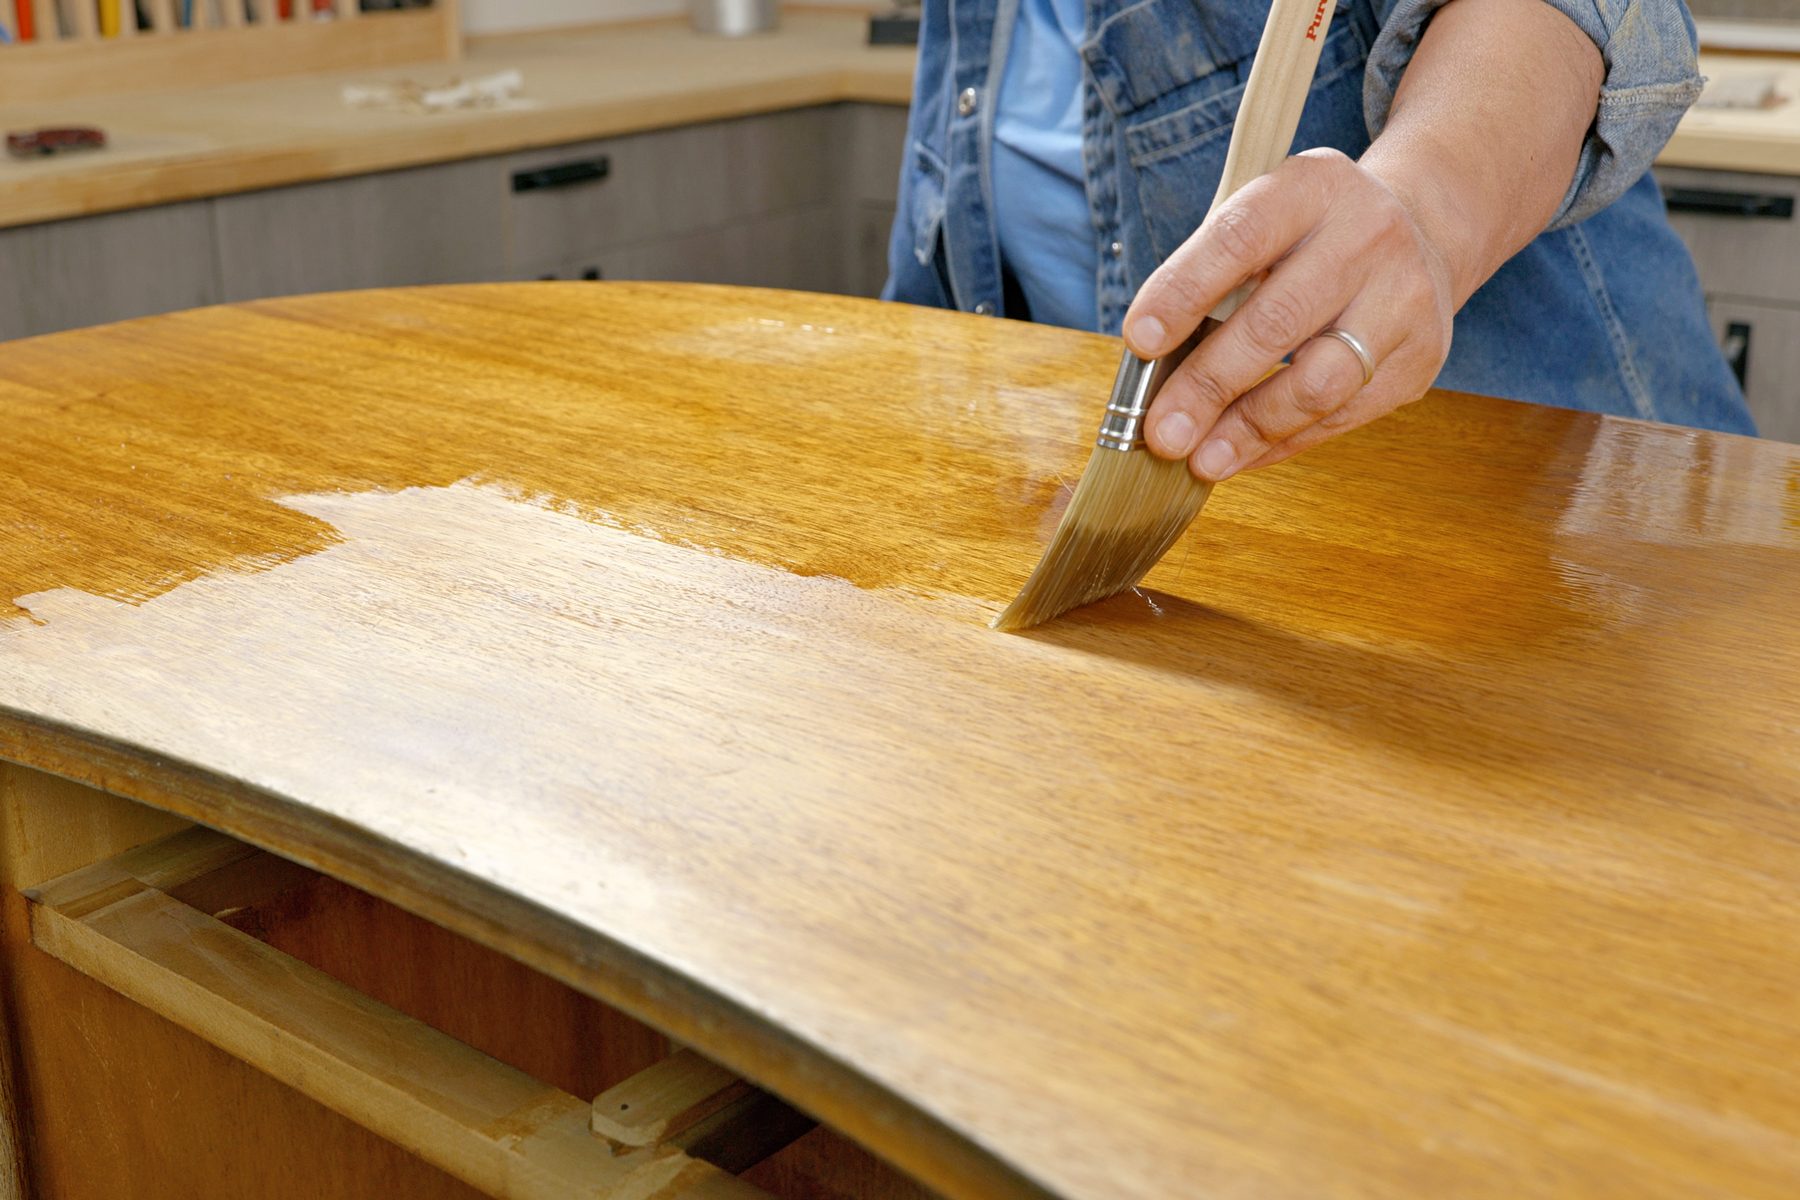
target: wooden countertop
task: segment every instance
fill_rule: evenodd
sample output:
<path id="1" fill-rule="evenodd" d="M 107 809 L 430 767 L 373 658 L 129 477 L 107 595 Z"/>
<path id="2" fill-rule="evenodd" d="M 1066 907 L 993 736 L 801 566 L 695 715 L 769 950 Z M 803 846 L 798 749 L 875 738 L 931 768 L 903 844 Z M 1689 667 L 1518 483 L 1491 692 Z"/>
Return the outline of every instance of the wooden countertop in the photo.
<path id="1" fill-rule="evenodd" d="M 0 106 L 0 127 L 9 129 L 91 123 L 107 130 L 113 145 L 104 155 L 26 162 L 0 158 L 0 227 L 497 153 L 821 103 L 860 101 L 907 104 L 915 59 L 911 48 L 866 46 L 866 14 L 789 9 L 777 34 L 737 40 L 697 37 L 683 21 L 659 21 L 570 32 L 476 39 L 463 63 L 348 72 L 254 84 L 43 105 Z M 1800 174 L 1800 64 L 1787 70 L 1795 102 L 1769 113 L 1692 111 L 1661 158 L 1665 164 Z M 510 68 L 523 71 L 530 108 L 426 115 L 347 109 L 340 100 L 344 83 L 403 79 L 432 82 Z M 1789 59 L 1709 53 L 1702 62 L 1709 75 L 1760 68 Z"/>
<path id="2" fill-rule="evenodd" d="M 677 285 L 527 284 L 353 293 L 216 308 L 0 344 L 0 415 L 13 447 L 0 502 L 0 756 L 171 809 L 331 872 L 607 998 L 767 1084 L 954 1197 L 1793 1196 L 1800 1186 L 1800 546 L 1800 447 L 1442 393 L 1295 461 L 1227 484 L 1145 588 L 1011 637 L 985 628 L 1033 564 L 1083 464 L 1117 343 L 1094 335 L 852 299 Z"/>
<path id="3" fill-rule="evenodd" d="M 677 20 L 475 40 L 461 63 L 359 70 L 241 85 L 48 104 L 0 106 L 0 129 L 91 123 L 105 129 L 113 143 L 105 153 L 26 162 L 0 157 L 0 227 L 449 160 L 838 101 L 909 102 L 915 53 L 909 48 L 866 46 L 867 13 L 785 11 L 779 33 L 740 39 L 702 37 Z M 343 84 L 406 79 L 437 83 L 512 68 L 522 71 L 528 108 L 423 114 L 347 108 L 340 99 Z"/>
<path id="4" fill-rule="evenodd" d="M 1779 174 L 1800 175 L 1800 59 L 1790 55 L 1714 53 L 1702 53 L 1701 70 L 1710 78 L 1777 72 L 1780 91 L 1788 98 L 1785 104 L 1769 110 L 1691 109 L 1658 159 L 1658 165 Z"/>

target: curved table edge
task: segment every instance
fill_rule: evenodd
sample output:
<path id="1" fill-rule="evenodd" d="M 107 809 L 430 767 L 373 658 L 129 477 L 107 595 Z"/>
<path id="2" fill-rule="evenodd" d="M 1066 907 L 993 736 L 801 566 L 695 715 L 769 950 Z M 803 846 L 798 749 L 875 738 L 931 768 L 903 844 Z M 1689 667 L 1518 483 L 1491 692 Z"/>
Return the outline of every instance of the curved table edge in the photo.
<path id="1" fill-rule="evenodd" d="M 335 816 L 325 815 L 283 795 L 209 772 L 203 767 L 0 705 L 0 760 L 64 778 L 193 821 L 331 876 L 516 960 L 656 1028 L 776 1093 L 928 1186 L 959 1200 L 1056 1200 L 1056 1194 L 968 1136 L 810 1042 L 753 1014 L 742 1003 L 589 927 Z"/>

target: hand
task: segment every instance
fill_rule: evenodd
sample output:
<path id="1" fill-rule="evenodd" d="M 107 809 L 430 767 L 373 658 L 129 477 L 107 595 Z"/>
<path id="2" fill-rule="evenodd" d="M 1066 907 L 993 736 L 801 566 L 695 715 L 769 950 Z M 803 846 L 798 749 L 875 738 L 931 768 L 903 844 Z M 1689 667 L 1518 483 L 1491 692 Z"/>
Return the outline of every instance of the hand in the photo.
<path id="1" fill-rule="evenodd" d="M 1162 458 L 1187 457 L 1194 476 L 1213 481 L 1283 460 L 1314 444 L 1370 421 L 1425 394 L 1449 352 L 1455 304 L 1450 266 L 1405 202 L 1373 172 L 1333 149 L 1301 153 L 1235 193 L 1144 283 L 1123 324 L 1132 351 L 1147 359 L 1173 351 L 1234 287 L 1267 272 L 1243 305 L 1195 349 L 1153 402 L 1147 422 L 1147 443 Z M 1319 331 L 1336 325 L 1364 343 L 1375 365 L 1368 383 L 1354 350 Z M 1266 379 L 1266 375 L 1291 353 L 1291 366 Z"/>

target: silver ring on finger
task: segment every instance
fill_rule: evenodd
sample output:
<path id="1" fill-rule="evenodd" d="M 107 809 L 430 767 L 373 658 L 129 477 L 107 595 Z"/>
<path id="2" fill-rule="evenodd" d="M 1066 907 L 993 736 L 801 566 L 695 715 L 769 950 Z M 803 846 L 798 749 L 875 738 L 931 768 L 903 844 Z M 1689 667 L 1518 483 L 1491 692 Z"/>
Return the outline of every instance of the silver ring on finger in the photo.
<path id="1" fill-rule="evenodd" d="M 1330 337 L 1339 341 L 1354 354 L 1363 372 L 1362 386 L 1367 386 L 1374 376 L 1375 366 L 1372 355 L 1362 341 L 1346 330 L 1333 326 L 1320 331 L 1317 337 Z"/>

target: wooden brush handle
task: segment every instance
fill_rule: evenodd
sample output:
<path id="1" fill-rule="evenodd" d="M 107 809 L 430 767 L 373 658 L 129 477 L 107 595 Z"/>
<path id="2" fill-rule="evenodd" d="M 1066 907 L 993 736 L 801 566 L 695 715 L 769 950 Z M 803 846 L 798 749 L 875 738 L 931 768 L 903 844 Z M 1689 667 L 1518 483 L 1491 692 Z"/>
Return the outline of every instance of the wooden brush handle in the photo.
<path id="1" fill-rule="evenodd" d="M 1310 89 L 1337 0 L 1273 0 L 1234 124 L 1222 175 L 1208 215 L 1244 184 L 1277 168 L 1287 157 Z M 1249 282 L 1235 290 L 1213 310 L 1212 317 L 1223 322 L 1255 286 Z"/>

